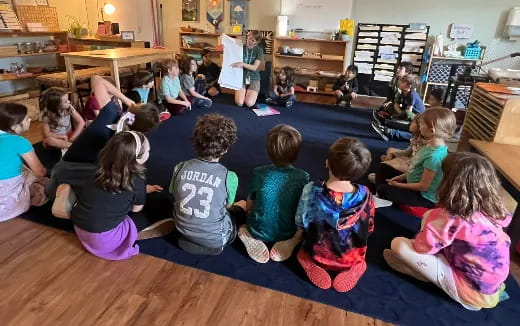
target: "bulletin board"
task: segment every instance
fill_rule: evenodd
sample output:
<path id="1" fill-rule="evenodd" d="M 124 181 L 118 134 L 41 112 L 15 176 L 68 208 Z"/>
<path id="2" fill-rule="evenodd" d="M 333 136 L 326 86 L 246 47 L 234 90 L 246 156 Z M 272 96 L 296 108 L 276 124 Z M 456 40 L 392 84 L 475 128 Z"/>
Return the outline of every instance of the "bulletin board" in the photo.
<path id="1" fill-rule="evenodd" d="M 289 16 L 289 29 L 296 29 L 301 28 L 307 31 L 311 31 L 332 32 L 338 28 L 340 19 L 351 18 L 353 0 L 281 0 L 281 15 Z"/>

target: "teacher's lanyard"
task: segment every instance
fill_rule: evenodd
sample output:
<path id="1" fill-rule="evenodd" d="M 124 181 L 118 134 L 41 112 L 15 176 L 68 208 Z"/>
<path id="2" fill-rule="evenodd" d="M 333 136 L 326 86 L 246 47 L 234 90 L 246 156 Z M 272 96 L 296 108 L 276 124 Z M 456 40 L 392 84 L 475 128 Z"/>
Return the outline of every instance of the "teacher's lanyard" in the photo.
<path id="1" fill-rule="evenodd" d="M 246 63 L 250 65 L 252 64 L 251 59 L 252 61 L 254 53 L 253 49 L 249 49 L 246 44 Z M 249 78 L 250 73 L 249 69 L 246 69 L 246 75 L 247 75 L 246 79 Z"/>

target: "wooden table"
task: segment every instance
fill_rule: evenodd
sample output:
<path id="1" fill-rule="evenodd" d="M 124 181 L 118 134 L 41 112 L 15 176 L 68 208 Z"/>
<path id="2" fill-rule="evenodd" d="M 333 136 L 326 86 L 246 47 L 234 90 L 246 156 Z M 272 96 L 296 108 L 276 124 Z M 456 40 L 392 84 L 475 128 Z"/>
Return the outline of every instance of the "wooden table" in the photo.
<path id="1" fill-rule="evenodd" d="M 490 160 L 495 167 L 502 180 L 502 187 L 519 203 L 520 203 L 520 171 L 519 167 L 520 161 L 520 146 L 514 145 L 502 144 L 470 139 L 469 142 L 473 149 Z M 520 221 L 520 205 L 517 204 L 508 233 L 513 241 L 512 246 L 516 246 L 516 241 L 520 240 Z"/>
<path id="2" fill-rule="evenodd" d="M 60 54 L 64 57 L 65 62 L 69 87 L 74 90 L 76 89 L 76 81 L 74 77 L 74 65 L 99 66 L 108 66 L 111 70 L 111 74 L 114 79 L 117 88 L 120 88 L 119 71 L 120 67 L 137 66 L 141 64 L 168 59 L 174 59 L 175 52 L 173 50 L 163 49 L 135 48 L 114 48 L 116 49 L 99 50 L 75 52 L 71 52 Z"/>

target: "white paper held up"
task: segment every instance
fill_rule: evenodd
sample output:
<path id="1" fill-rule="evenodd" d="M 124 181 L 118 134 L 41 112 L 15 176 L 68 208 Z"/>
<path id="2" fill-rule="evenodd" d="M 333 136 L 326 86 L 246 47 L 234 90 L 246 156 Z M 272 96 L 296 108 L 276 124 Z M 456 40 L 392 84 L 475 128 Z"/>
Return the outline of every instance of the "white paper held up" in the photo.
<path id="1" fill-rule="evenodd" d="M 218 81 L 221 86 L 224 87 L 235 90 L 241 89 L 243 85 L 243 68 L 234 68 L 230 65 L 237 62 L 243 62 L 243 46 L 242 42 L 238 37 L 237 39 L 230 37 L 225 34 L 222 34 L 222 44 L 224 48 L 223 55 L 223 60 L 221 73 Z"/>

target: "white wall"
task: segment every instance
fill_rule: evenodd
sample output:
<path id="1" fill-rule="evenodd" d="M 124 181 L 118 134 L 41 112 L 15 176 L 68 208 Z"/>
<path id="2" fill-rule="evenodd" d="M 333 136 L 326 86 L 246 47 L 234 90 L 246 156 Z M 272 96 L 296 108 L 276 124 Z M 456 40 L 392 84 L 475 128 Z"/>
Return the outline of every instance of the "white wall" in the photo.
<path id="1" fill-rule="evenodd" d="M 478 39 L 484 45 L 488 45 L 488 50 L 484 59 L 488 60 L 520 50 L 520 42 L 513 42 L 502 40 L 502 33 L 509 9 L 520 4 L 519 0 L 438 0 L 434 1 L 414 0 L 354 0 L 352 14 L 357 23 L 383 23 L 406 24 L 412 22 L 428 23 L 431 27 L 430 34 L 435 35 L 442 33 L 447 36 L 448 27 L 451 23 L 474 24 L 474 35 L 471 41 Z M 510 65 L 511 61 L 503 64 Z"/>

